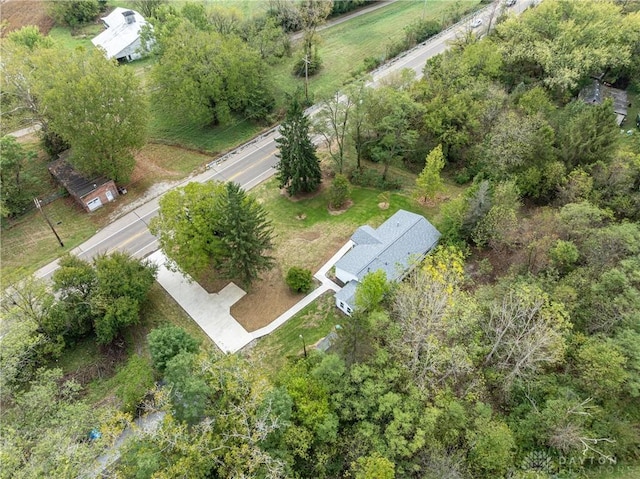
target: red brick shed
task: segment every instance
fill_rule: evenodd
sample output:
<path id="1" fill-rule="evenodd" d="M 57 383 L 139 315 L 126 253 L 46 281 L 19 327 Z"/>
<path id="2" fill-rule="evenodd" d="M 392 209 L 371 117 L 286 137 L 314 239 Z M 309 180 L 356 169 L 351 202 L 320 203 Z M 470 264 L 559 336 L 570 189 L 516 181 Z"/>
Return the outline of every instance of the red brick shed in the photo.
<path id="1" fill-rule="evenodd" d="M 69 193 L 85 210 L 90 212 L 100 208 L 104 204 L 115 200 L 118 195 L 118 190 L 113 180 L 108 179 L 102 176 L 87 178 L 77 171 L 73 167 L 66 159 L 68 155 L 65 151 L 58 159 L 50 163 L 48 167 L 50 173 L 58 182 L 64 186 Z"/>

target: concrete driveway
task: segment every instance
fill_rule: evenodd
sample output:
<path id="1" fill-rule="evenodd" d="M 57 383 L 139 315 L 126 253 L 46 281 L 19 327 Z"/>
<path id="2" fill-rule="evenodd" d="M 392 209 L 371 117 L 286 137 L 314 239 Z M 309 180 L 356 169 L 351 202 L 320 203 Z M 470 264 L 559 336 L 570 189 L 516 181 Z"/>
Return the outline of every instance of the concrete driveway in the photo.
<path id="1" fill-rule="evenodd" d="M 327 278 L 326 274 L 335 263 L 339 259 L 353 246 L 350 240 L 313 276 L 321 282 L 321 285 L 268 325 L 251 333 L 247 332 L 244 327 L 234 319 L 230 312 L 230 307 L 247 293 L 231 282 L 217 294 L 209 293 L 191 278 L 181 273 L 169 270 L 166 266 L 167 259 L 161 249 L 147 258 L 158 265 L 158 272 L 157 281 L 189 315 L 222 351 L 226 353 L 235 353 L 254 340 L 271 333 L 312 302 L 327 291 L 337 292 L 341 289 L 337 284 Z"/>

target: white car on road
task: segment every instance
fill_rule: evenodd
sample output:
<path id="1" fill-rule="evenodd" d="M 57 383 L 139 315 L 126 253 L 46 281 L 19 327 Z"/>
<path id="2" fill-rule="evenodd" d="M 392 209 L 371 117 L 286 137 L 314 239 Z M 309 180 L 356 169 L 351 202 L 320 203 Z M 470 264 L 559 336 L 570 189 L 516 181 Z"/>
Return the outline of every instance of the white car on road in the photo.
<path id="1" fill-rule="evenodd" d="M 476 28 L 482 25 L 483 24 L 483 20 L 480 18 L 475 18 L 470 24 L 470 25 L 472 28 Z"/>

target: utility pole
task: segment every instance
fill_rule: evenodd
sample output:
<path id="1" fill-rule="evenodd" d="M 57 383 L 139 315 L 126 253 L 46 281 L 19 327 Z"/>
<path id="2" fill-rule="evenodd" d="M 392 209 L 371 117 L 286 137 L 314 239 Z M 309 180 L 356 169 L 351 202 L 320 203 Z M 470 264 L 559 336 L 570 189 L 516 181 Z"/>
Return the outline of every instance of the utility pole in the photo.
<path id="1" fill-rule="evenodd" d="M 307 354 L 306 345 L 303 335 L 300 334 L 299 337 L 302 341 L 303 345 L 304 357 L 307 358 Z"/>
<path id="2" fill-rule="evenodd" d="M 59 243 L 61 247 L 64 247 L 64 244 L 59 236 L 56 231 L 54 227 L 46 215 L 38 198 L 36 198 L 38 197 L 34 198 L 34 203 L 36 207 L 41 213 L 54 234 Z"/>

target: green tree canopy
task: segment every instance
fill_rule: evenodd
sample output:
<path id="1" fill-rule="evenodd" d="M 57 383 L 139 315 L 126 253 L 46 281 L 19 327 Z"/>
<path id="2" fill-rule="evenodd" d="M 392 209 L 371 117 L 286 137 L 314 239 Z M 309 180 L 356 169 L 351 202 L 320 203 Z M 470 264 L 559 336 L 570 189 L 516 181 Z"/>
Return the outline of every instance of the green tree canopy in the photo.
<path id="1" fill-rule="evenodd" d="M 147 103 L 138 78 L 131 69 L 119 67 L 115 60 L 107 60 L 98 49 L 78 49 L 71 52 L 59 52 L 54 55 L 38 59 L 36 89 L 40 99 L 43 114 L 49 121 L 50 129 L 71 145 L 73 154 L 70 159 L 74 166 L 88 174 L 100 174 L 121 183 L 128 181 L 135 166 L 134 152 L 145 144 L 148 116 Z"/>
<path id="2" fill-rule="evenodd" d="M 229 182 L 224 185 L 224 190 L 217 200 L 216 204 L 217 216 L 214 225 L 220 244 L 220 252 L 215 258 L 216 268 L 229 278 L 236 278 L 246 284 L 250 284 L 258 277 L 260 273 L 273 267 L 274 259 L 267 253 L 272 249 L 273 229 L 265 210 L 252 195 L 248 195 L 237 183 Z"/>
<path id="3" fill-rule="evenodd" d="M 224 35 L 214 31 L 204 30 L 185 18 L 174 17 L 175 26 L 158 36 L 158 49 L 160 56 L 152 72 L 153 82 L 156 88 L 155 100 L 158 105 L 185 120 L 202 125 L 211 125 L 228 122 L 234 114 L 251 119 L 264 119 L 274 106 L 274 100 L 265 67 L 259 53 L 235 35 Z"/>
<path id="4" fill-rule="evenodd" d="M 270 268 L 274 260 L 267 254 L 272 246 L 272 228 L 264 210 L 252 196 L 248 195 L 235 183 L 221 183 L 209 182 L 204 184 L 192 183 L 168 193 L 160 200 L 160 212 L 151 225 L 151 231 L 159 237 L 160 243 L 166 254 L 181 269 L 192 274 L 201 272 L 211 266 L 225 277 L 237 279 L 247 284 L 256 279 L 261 272 Z"/>
<path id="5" fill-rule="evenodd" d="M 35 183 L 34 178 L 25 171 L 28 162 L 35 160 L 36 156 L 35 152 L 26 150 L 13 136 L 5 136 L 0 139 L 0 213 L 2 217 L 12 216 L 23 211 L 27 205 L 31 200 L 30 196 L 31 190 Z"/>
<path id="6" fill-rule="evenodd" d="M 152 330 L 147 336 L 150 352 L 154 367 L 159 371 L 163 373 L 168 361 L 181 352 L 196 353 L 199 347 L 198 341 L 194 338 L 182 328 L 172 325 L 168 325 L 163 327 Z"/>
<path id="7" fill-rule="evenodd" d="M 617 69 L 629 65 L 634 44 L 629 35 L 621 34 L 621 29 L 631 28 L 631 24 L 623 23 L 620 6 L 613 2 L 585 2 L 566 0 L 552 0 L 524 13 L 521 18 L 512 17 L 497 26 L 496 31 L 505 64 L 505 74 L 511 77 L 514 84 L 531 77 L 540 79 L 553 93 L 564 97 L 576 92 L 582 81 L 595 72 L 603 72 L 609 69 Z"/>
<path id="8" fill-rule="evenodd" d="M 74 29 L 83 24 L 93 21 L 100 11 L 100 4 L 99 0 L 61 0 L 51 3 L 49 8 L 50 14 L 58 24 L 68 26 Z"/>
<path id="9" fill-rule="evenodd" d="M 444 189 L 444 183 L 440 174 L 445 165 L 445 159 L 442 150 L 442 145 L 439 145 L 432 150 L 426 158 L 424 167 L 421 173 L 416 179 L 417 196 L 424 199 L 433 200 L 437 194 Z"/>

